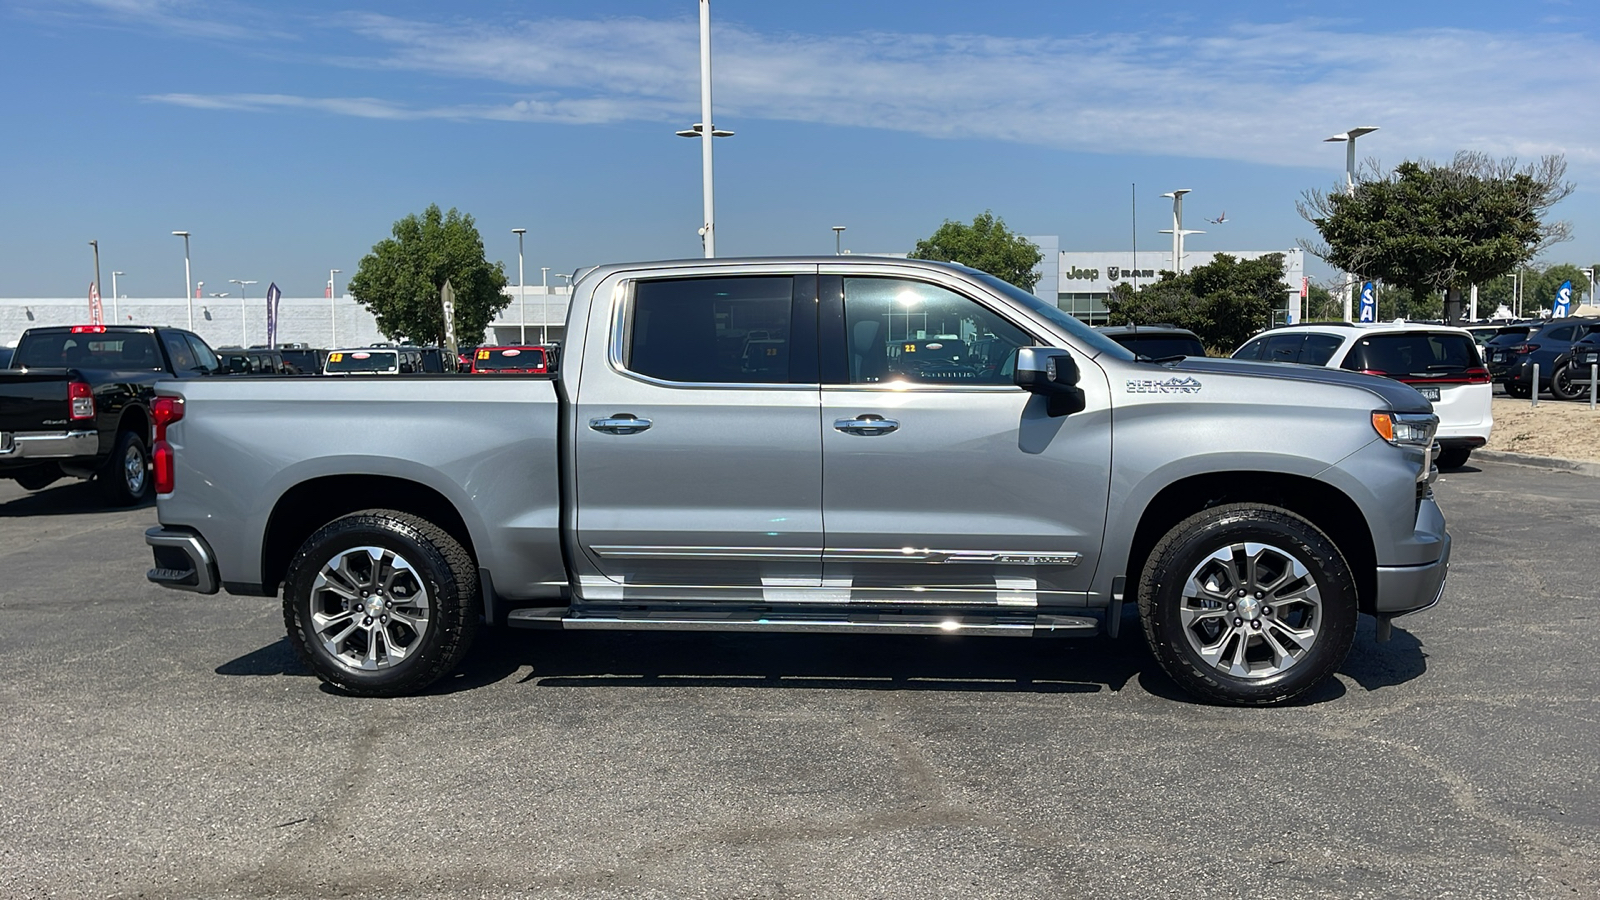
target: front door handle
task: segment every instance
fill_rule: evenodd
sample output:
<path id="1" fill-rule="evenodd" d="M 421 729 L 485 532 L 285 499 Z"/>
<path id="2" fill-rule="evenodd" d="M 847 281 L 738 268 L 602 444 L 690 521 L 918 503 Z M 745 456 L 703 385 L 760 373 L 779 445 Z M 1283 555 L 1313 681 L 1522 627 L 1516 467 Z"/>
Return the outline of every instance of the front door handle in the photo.
<path id="1" fill-rule="evenodd" d="M 835 421 L 833 427 L 840 432 L 863 436 L 873 436 L 887 434 L 897 430 L 899 426 L 899 421 L 872 414 L 864 414 L 852 419 L 839 419 Z"/>
<path id="2" fill-rule="evenodd" d="M 593 430 L 601 432 L 619 435 L 626 435 L 638 433 L 649 429 L 652 424 L 651 420 L 624 413 L 602 418 L 594 418 L 589 421 L 589 427 Z"/>

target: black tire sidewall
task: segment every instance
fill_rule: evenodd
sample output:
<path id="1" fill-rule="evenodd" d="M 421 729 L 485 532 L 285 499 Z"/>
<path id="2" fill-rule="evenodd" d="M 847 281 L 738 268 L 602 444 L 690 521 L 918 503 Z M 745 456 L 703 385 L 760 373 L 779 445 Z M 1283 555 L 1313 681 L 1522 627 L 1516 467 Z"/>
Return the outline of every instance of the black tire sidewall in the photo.
<path id="1" fill-rule="evenodd" d="M 1471 454 L 1471 448 L 1442 448 L 1436 462 L 1441 469 L 1449 469 L 1458 468 L 1466 464 Z"/>
<path id="2" fill-rule="evenodd" d="M 1152 552 L 1140 582 L 1140 610 L 1150 648 L 1165 671 L 1190 692 L 1214 702 L 1241 705 L 1262 705 L 1281 702 L 1309 690 L 1339 667 L 1352 645 L 1359 611 L 1354 582 L 1346 561 L 1331 541 L 1309 521 L 1279 508 L 1250 504 L 1217 507 L 1181 522 Z M 1183 627 L 1180 612 L 1183 587 L 1190 573 L 1207 556 L 1226 545 L 1245 542 L 1269 544 L 1291 555 L 1306 567 L 1318 586 L 1323 607 L 1316 642 L 1307 656 L 1282 673 L 1262 679 L 1243 679 L 1214 669 L 1191 648 Z"/>
<path id="3" fill-rule="evenodd" d="M 149 452 L 144 442 L 134 431 L 124 431 L 119 434 L 110 457 L 99 474 L 104 495 L 109 501 L 118 505 L 130 505 L 140 502 L 149 496 L 152 489 Z M 137 448 L 141 459 L 144 475 L 138 492 L 131 489 L 128 483 L 125 460 L 129 447 Z"/>
<path id="4" fill-rule="evenodd" d="M 1570 363 L 1563 365 L 1552 374 L 1550 385 L 1551 394 L 1556 398 L 1565 401 L 1573 401 L 1582 399 L 1587 395 L 1588 385 L 1586 381 L 1580 384 L 1573 379 L 1574 373 Z M 1564 381 L 1570 386 L 1570 390 L 1560 387 Z"/>
<path id="5" fill-rule="evenodd" d="M 307 539 L 291 562 L 285 581 L 284 608 L 289 635 L 299 655 L 322 680 L 349 693 L 366 696 L 396 696 L 424 689 L 456 662 L 448 646 L 462 639 L 450 631 L 462 629 L 467 618 L 477 623 L 470 596 L 462 598 L 462 592 L 475 590 L 473 585 L 462 585 L 445 554 L 450 551 L 436 544 L 451 540 L 440 532 L 429 534 L 414 517 L 377 512 L 352 514 L 326 525 Z M 361 546 L 376 546 L 390 550 L 406 560 L 424 580 L 429 594 L 429 625 L 414 652 L 397 664 L 374 671 L 353 670 L 340 662 L 325 648 L 311 627 L 312 585 L 323 566 L 340 553 Z"/>

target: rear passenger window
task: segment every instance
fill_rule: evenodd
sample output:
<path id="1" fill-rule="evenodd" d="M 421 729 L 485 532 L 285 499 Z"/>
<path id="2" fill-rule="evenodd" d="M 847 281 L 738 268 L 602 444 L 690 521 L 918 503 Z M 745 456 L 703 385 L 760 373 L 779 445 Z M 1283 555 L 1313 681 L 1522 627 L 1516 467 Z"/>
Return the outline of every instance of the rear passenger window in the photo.
<path id="1" fill-rule="evenodd" d="M 1267 338 L 1257 338 L 1248 342 L 1237 350 L 1233 355 L 1233 359 L 1259 360 L 1267 342 Z"/>
<path id="2" fill-rule="evenodd" d="M 1335 353 L 1343 342 L 1341 337 L 1332 335 L 1314 334 L 1308 334 L 1300 353 L 1299 363 L 1315 366 L 1325 366 Z"/>
<path id="3" fill-rule="evenodd" d="M 187 372 L 195 370 L 199 364 L 190 345 L 181 333 L 169 332 L 162 332 L 162 337 L 175 372 Z"/>
<path id="4" fill-rule="evenodd" d="M 665 381 L 694 384 L 756 384 L 789 382 L 794 281 L 790 276 L 703 278 L 640 281 L 635 285 L 625 364 L 630 371 Z"/>

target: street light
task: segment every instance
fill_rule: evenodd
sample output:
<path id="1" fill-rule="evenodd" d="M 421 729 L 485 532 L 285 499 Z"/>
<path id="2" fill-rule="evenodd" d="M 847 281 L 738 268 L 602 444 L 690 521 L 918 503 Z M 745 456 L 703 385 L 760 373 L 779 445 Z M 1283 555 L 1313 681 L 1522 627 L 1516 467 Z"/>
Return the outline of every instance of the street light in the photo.
<path id="1" fill-rule="evenodd" d="M 1596 268 L 1580 268 L 1579 271 L 1583 272 L 1587 275 L 1589 283 L 1589 291 L 1586 297 L 1588 305 L 1595 304 L 1594 295 L 1596 278 L 1595 278 Z"/>
<path id="2" fill-rule="evenodd" d="M 841 242 L 842 234 L 847 228 L 847 226 L 836 225 L 831 227 L 836 237 L 836 256 L 842 255 L 842 246 Z"/>
<path id="3" fill-rule="evenodd" d="M 525 293 L 523 242 L 526 228 L 515 228 L 511 231 L 518 236 L 519 307 L 520 325 L 520 338 L 519 343 L 526 346 Z"/>
<path id="4" fill-rule="evenodd" d="M 239 286 L 241 305 L 241 347 L 248 347 L 247 332 L 246 286 L 258 283 L 254 280 L 248 280 L 230 279 L 229 281 Z"/>
<path id="5" fill-rule="evenodd" d="M 713 195 L 713 163 L 712 140 L 706 139 L 707 135 L 712 138 L 733 136 L 733 131 L 715 129 L 712 117 L 712 87 L 710 31 L 710 0 L 699 0 L 701 76 L 701 121 L 690 128 L 675 132 L 679 137 L 703 138 L 702 150 L 704 223 L 699 232 L 703 239 L 705 258 L 715 258 L 714 204 Z"/>
<path id="6" fill-rule="evenodd" d="M 195 291 L 192 280 L 190 262 L 190 233 L 186 231 L 173 231 L 172 235 L 183 237 L 184 245 L 186 291 L 185 295 L 188 309 L 188 328 L 192 331 L 194 326 L 193 307 L 192 301 Z"/>
<path id="7" fill-rule="evenodd" d="M 1376 126 L 1360 126 L 1339 134 L 1326 138 L 1324 142 L 1347 142 L 1346 194 L 1354 196 L 1355 146 L 1357 138 L 1381 129 Z M 1344 321 L 1352 321 L 1352 291 L 1354 283 L 1354 273 L 1346 272 L 1343 300 Z"/>
<path id="8" fill-rule="evenodd" d="M 1192 234 L 1204 234 L 1204 230 L 1184 230 L 1182 223 L 1182 206 L 1183 196 L 1193 189 L 1178 189 L 1160 196 L 1173 198 L 1173 229 L 1161 229 L 1159 233 L 1173 233 L 1173 274 L 1182 275 L 1183 237 Z"/>
<path id="9" fill-rule="evenodd" d="M 117 301 L 118 297 L 117 278 L 126 273 L 113 270 L 113 321 L 120 322 L 120 318 Z"/>
<path id="10" fill-rule="evenodd" d="M 331 344 L 335 349 L 338 344 L 337 339 L 335 299 L 337 295 L 334 276 L 343 272 L 338 269 L 329 269 L 329 276 L 330 320 Z"/>

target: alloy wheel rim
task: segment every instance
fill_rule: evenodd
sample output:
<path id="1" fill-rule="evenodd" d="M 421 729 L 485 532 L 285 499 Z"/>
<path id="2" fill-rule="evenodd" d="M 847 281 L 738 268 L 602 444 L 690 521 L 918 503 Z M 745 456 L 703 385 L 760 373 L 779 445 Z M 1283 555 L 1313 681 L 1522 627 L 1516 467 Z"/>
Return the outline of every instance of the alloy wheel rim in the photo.
<path id="1" fill-rule="evenodd" d="M 1195 566 L 1184 583 L 1179 619 L 1190 648 L 1207 666 L 1232 677 L 1256 680 L 1277 676 L 1300 663 L 1315 647 L 1323 620 L 1320 589 L 1305 565 L 1291 553 L 1267 543 L 1238 542 L 1214 551 Z"/>
<path id="2" fill-rule="evenodd" d="M 128 492 L 136 497 L 142 494 L 147 476 L 147 467 L 144 455 L 137 446 L 129 446 L 126 451 L 123 462 L 123 474 Z"/>
<path id="3" fill-rule="evenodd" d="M 418 649 L 430 625 L 431 605 L 425 579 L 406 559 L 388 548 L 361 545 L 338 553 L 321 567 L 311 587 L 310 606 L 311 629 L 323 649 L 342 666 L 357 671 L 380 671 L 402 664 Z"/>

